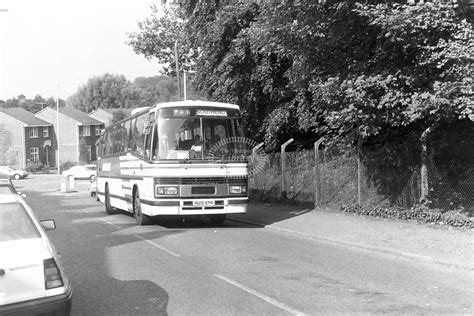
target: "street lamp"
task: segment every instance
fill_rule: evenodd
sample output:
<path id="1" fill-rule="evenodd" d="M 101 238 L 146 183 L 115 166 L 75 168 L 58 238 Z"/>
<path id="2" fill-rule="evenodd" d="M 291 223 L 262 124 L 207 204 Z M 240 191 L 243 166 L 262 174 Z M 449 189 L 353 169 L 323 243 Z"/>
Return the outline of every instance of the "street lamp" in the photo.
<path id="1" fill-rule="evenodd" d="M 57 168 L 58 174 L 61 174 L 60 167 L 60 136 L 59 117 L 59 83 L 57 86 L 56 111 L 57 111 L 56 116 L 56 120 L 57 128 L 56 132 L 57 140 Z"/>

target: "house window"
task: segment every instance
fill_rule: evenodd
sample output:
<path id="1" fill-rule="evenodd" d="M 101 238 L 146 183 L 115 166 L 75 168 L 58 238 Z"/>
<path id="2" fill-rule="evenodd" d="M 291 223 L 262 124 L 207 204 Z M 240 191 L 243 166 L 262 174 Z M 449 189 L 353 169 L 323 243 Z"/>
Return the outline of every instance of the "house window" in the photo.
<path id="1" fill-rule="evenodd" d="M 30 161 L 35 162 L 39 161 L 39 148 L 37 147 L 32 147 L 34 148 L 30 148 Z"/>
<path id="2" fill-rule="evenodd" d="M 45 138 L 49 137 L 49 128 L 47 127 L 43 127 L 43 137 Z"/>
<path id="3" fill-rule="evenodd" d="M 82 127 L 83 131 L 83 136 L 91 136 L 90 126 L 89 125 L 85 125 Z"/>
<path id="4" fill-rule="evenodd" d="M 29 137 L 32 138 L 38 138 L 38 127 L 30 127 L 29 130 Z"/>
<path id="5" fill-rule="evenodd" d="M 101 128 L 100 128 L 101 126 L 100 125 L 96 125 L 95 128 L 95 134 L 96 136 L 100 136 Z"/>

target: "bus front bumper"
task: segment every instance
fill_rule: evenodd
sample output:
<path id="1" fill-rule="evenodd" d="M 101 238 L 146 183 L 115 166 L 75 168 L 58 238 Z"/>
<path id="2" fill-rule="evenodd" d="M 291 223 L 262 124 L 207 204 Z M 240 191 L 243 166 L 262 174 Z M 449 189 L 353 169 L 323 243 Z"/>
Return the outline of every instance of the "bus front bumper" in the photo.
<path id="1" fill-rule="evenodd" d="M 243 198 L 223 199 L 210 199 L 170 200 L 148 201 L 141 200 L 142 208 L 145 214 L 149 214 L 150 216 L 169 215 L 199 215 L 222 214 L 227 214 L 246 213 L 247 209 L 248 197 Z"/>

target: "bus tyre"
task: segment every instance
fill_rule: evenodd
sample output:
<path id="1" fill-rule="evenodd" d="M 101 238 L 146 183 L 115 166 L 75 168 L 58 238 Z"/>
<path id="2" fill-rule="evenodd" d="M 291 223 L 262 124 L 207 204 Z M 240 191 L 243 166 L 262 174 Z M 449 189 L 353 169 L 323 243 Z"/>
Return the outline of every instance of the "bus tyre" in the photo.
<path id="1" fill-rule="evenodd" d="M 110 196 L 109 191 L 108 184 L 106 184 L 105 189 L 105 196 L 104 200 L 105 210 L 106 214 L 110 215 L 113 214 L 113 209 L 110 203 Z"/>
<path id="2" fill-rule="evenodd" d="M 225 220 L 226 216 L 226 214 L 219 214 L 217 215 L 211 215 L 210 218 L 211 223 L 216 226 L 221 226 Z"/>
<path id="3" fill-rule="evenodd" d="M 141 203 L 138 188 L 135 192 L 133 202 L 133 206 L 134 216 L 138 225 L 141 226 L 148 225 L 152 224 L 152 218 L 149 216 L 142 213 L 141 208 Z"/>

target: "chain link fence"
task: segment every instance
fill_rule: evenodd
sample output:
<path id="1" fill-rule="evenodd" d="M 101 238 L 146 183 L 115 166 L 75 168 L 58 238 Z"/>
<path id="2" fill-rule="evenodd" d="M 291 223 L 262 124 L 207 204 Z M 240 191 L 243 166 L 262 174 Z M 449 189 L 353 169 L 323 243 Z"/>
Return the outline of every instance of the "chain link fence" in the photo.
<path id="1" fill-rule="evenodd" d="M 421 202 L 421 149 L 413 152 L 408 148 L 405 153 L 395 151 L 390 156 L 385 149 L 373 150 L 351 148 L 340 144 L 327 142 L 315 154 L 315 149 L 310 149 L 286 152 L 286 168 L 282 168 L 282 153 L 268 153 L 266 167 L 250 179 L 251 199 L 266 202 L 283 201 L 332 208 L 337 208 L 344 205 L 377 206 L 397 206 L 409 208 Z M 438 147 L 433 145 L 429 153 L 428 180 L 430 207 L 447 210 L 463 208 L 469 210 L 474 209 L 474 153 L 469 152 L 462 159 L 448 155 Z M 402 158 L 409 157 L 405 163 Z M 281 169 L 286 169 L 283 175 Z"/>

